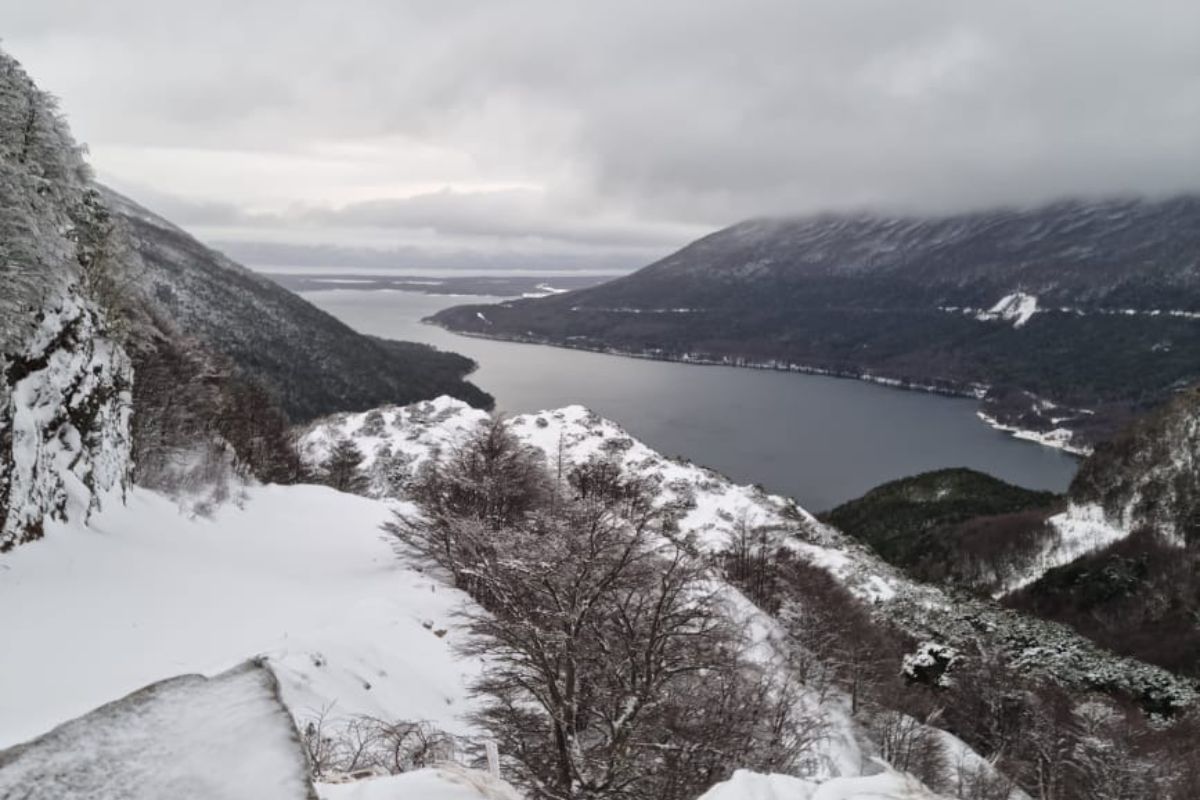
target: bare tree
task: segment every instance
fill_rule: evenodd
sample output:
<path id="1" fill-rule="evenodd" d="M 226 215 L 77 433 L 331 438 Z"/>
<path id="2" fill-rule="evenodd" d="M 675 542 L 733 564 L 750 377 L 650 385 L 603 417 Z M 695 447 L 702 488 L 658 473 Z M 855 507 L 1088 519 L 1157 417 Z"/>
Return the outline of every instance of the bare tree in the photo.
<path id="1" fill-rule="evenodd" d="M 465 649 L 485 657 L 488 668 L 474 688 L 483 705 L 477 721 L 495 737 L 516 779 L 537 797 L 558 800 L 586 798 L 691 798 L 738 766 L 787 770 L 817 733 L 794 719 L 795 694 L 743 657 L 744 646 L 723 605 L 721 584 L 713 580 L 704 563 L 670 540 L 671 523 L 655 510 L 648 487 L 602 458 L 573 468 L 558 482 L 496 422 L 442 462 L 428 466 L 417 480 L 422 515 L 398 520 L 391 528 L 407 546 L 449 571 L 483 608 L 464 615 L 472 636 Z"/>

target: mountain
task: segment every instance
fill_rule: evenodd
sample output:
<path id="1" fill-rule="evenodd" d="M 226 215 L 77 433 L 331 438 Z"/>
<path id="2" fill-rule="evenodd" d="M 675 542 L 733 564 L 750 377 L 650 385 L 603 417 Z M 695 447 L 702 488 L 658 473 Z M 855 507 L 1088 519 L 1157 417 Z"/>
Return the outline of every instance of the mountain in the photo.
<path id="1" fill-rule="evenodd" d="M 476 367 L 470 359 L 422 344 L 394 341 L 363 335 L 274 282 L 247 269 L 207 247 L 176 226 L 107 188 L 104 197 L 120 220 L 140 261 L 140 274 L 131 276 L 146 303 L 152 304 L 158 316 L 168 319 L 178 331 L 231 361 L 239 373 L 262 383 L 292 421 L 301 422 L 336 411 L 362 410 L 386 403 L 407 403 L 446 394 L 487 409 L 493 402 L 490 396 L 462 378 Z"/>
<path id="2" fill-rule="evenodd" d="M 1035 432 L 1056 443 L 1084 449 L 1114 433 L 1134 414 L 1166 399 L 1174 390 L 1200 379 L 1200 197 L 1061 202 L 1028 210 L 999 210 L 943 217 L 899 217 L 859 214 L 750 220 L 714 233 L 633 274 L 595 287 L 551 297 L 446 309 L 432 318 L 450 329 L 477 335 L 692 361 L 726 363 L 881 379 L 921 388 L 982 396 L 995 423 Z"/>

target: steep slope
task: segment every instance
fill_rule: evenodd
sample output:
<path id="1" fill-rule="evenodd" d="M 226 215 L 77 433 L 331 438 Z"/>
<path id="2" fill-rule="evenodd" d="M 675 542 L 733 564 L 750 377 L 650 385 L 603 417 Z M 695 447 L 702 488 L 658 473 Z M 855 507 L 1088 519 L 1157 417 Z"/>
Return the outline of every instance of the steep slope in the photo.
<path id="1" fill-rule="evenodd" d="M 386 403 L 407 403 L 446 394 L 480 407 L 491 407 L 492 398 L 462 378 L 475 367 L 469 359 L 419 344 L 391 341 L 362 335 L 284 288 L 209 249 L 177 227 L 109 189 L 104 192 L 107 203 L 122 220 L 141 263 L 141 272 L 131 277 L 136 289 L 158 318 L 168 320 L 181 333 L 231 361 L 241 375 L 262 383 L 294 422 L 337 411 L 361 410 Z"/>
<path id="2" fill-rule="evenodd" d="M 44 518 L 83 518 L 97 507 L 104 495 L 121 491 L 129 473 L 131 364 L 113 328 L 112 309 L 104 307 L 91 243 L 96 230 L 96 206 L 89 190 L 90 174 L 51 97 L 38 90 L 14 60 L 0 52 L 0 285 L 0 493 L 0 552 L 43 535 Z"/>
<path id="3" fill-rule="evenodd" d="M 1086 447 L 1114 432 L 1135 411 L 1164 398 L 1174 387 L 1200 379 L 1200 197 L 1185 196 L 1162 201 L 1130 200 L 1064 202 L 1028 211 L 1003 210 L 939 218 L 829 215 L 797 219 L 753 220 L 719 231 L 636 273 L 590 289 L 492 306 L 464 306 L 439 312 L 433 319 L 448 328 L 479 335 L 679 359 L 883 378 L 914 386 L 986 396 L 989 417 L 1009 426 L 1053 435 L 1054 443 Z"/>
<path id="4" fill-rule="evenodd" d="M 1197 566 L 1200 561 L 1200 390 L 1184 391 L 1158 410 L 1140 419 L 1084 462 L 1069 491 L 1070 507 L 1049 520 L 1055 535 L 1042 553 L 1041 568 L 1030 572 L 1005 599 L 1007 605 L 1069 624 L 1108 647 L 1186 675 L 1197 675 L 1200 646 L 1196 626 L 1200 600 Z"/>
<path id="5" fill-rule="evenodd" d="M 1200 544 L 1200 388 L 1176 393 L 1171 401 L 1158 410 L 1139 419 L 1119 435 L 1098 447 L 1094 455 L 1083 463 L 1069 490 L 1070 499 L 1077 504 L 1095 504 L 1102 507 L 1106 516 L 1125 529 L 1149 527 L 1181 543 Z"/>
<path id="6" fill-rule="evenodd" d="M 1200 677 L 1200 630 L 1195 622 L 1200 616 L 1200 551 L 1193 547 L 1181 550 L 1177 545 L 1146 528 L 1103 548 L 1086 554 L 1047 573 L 1029 585 L 1004 597 L 1005 605 L 1020 611 L 1067 624 L 1108 649 L 1164 668 L 1181 675 Z"/>
<path id="7" fill-rule="evenodd" d="M 1076 559 L 1118 543 L 1141 529 L 1153 533 L 1156 538 L 1177 548 L 1196 549 L 1200 541 L 1200 391 L 1193 389 L 1179 392 L 1160 408 L 1137 419 L 1111 440 L 1098 446 L 1095 452 L 1083 462 L 1066 495 L 1067 509 L 1048 518 L 1051 535 L 1039 537 L 1039 548 L 1023 569 L 1000 588 L 1009 592 L 1032 583 L 1051 570 L 1068 564 Z"/>

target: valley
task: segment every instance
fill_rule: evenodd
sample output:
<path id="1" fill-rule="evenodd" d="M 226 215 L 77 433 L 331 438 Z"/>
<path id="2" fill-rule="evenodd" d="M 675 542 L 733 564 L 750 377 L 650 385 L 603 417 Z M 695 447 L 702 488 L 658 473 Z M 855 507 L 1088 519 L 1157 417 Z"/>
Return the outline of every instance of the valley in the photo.
<path id="1" fill-rule="evenodd" d="M 497 409 L 506 413 L 526 413 L 578 402 L 615 420 L 662 452 L 689 458 L 733 477 L 797 499 L 807 508 L 824 511 L 886 481 L 942 467 L 972 467 L 1029 488 L 1063 492 L 1074 475 L 1077 459 L 1058 450 L 1024 442 L 984 425 L 976 416 L 977 400 L 910 391 L 823 376 L 681 364 L 455 335 L 420 321 L 463 299 L 404 292 L 340 288 L 304 293 L 305 298 L 364 334 L 426 343 L 471 357 L 479 366 L 469 379 L 496 398 Z M 479 297 L 479 301 L 500 302 L 502 298 Z"/>

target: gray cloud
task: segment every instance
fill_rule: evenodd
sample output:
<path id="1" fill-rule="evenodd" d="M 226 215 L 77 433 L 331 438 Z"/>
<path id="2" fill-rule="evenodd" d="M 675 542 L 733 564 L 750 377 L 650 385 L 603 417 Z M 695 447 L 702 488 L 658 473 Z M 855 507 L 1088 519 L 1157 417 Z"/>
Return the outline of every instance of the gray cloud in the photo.
<path id="1" fill-rule="evenodd" d="M 414 247 L 440 237 L 481 249 L 524 238 L 651 255 L 681 244 L 700 230 L 749 216 L 865 206 L 936 211 L 1033 202 L 1074 194 L 1158 193 L 1200 189 L 1200 6 L 1191 0 L 1150 0 L 1138 4 L 1101 0 L 1014 0 L 989 4 L 946 0 L 607 2 L 405 3 L 388 0 L 219 2 L 0 0 L 9 48 L 43 84 L 61 95 L 78 135 L 90 143 L 101 175 L 159 190 L 198 228 L 241 225 L 326 231 L 332 242 L 367 227 L 408 237 Z"/>

